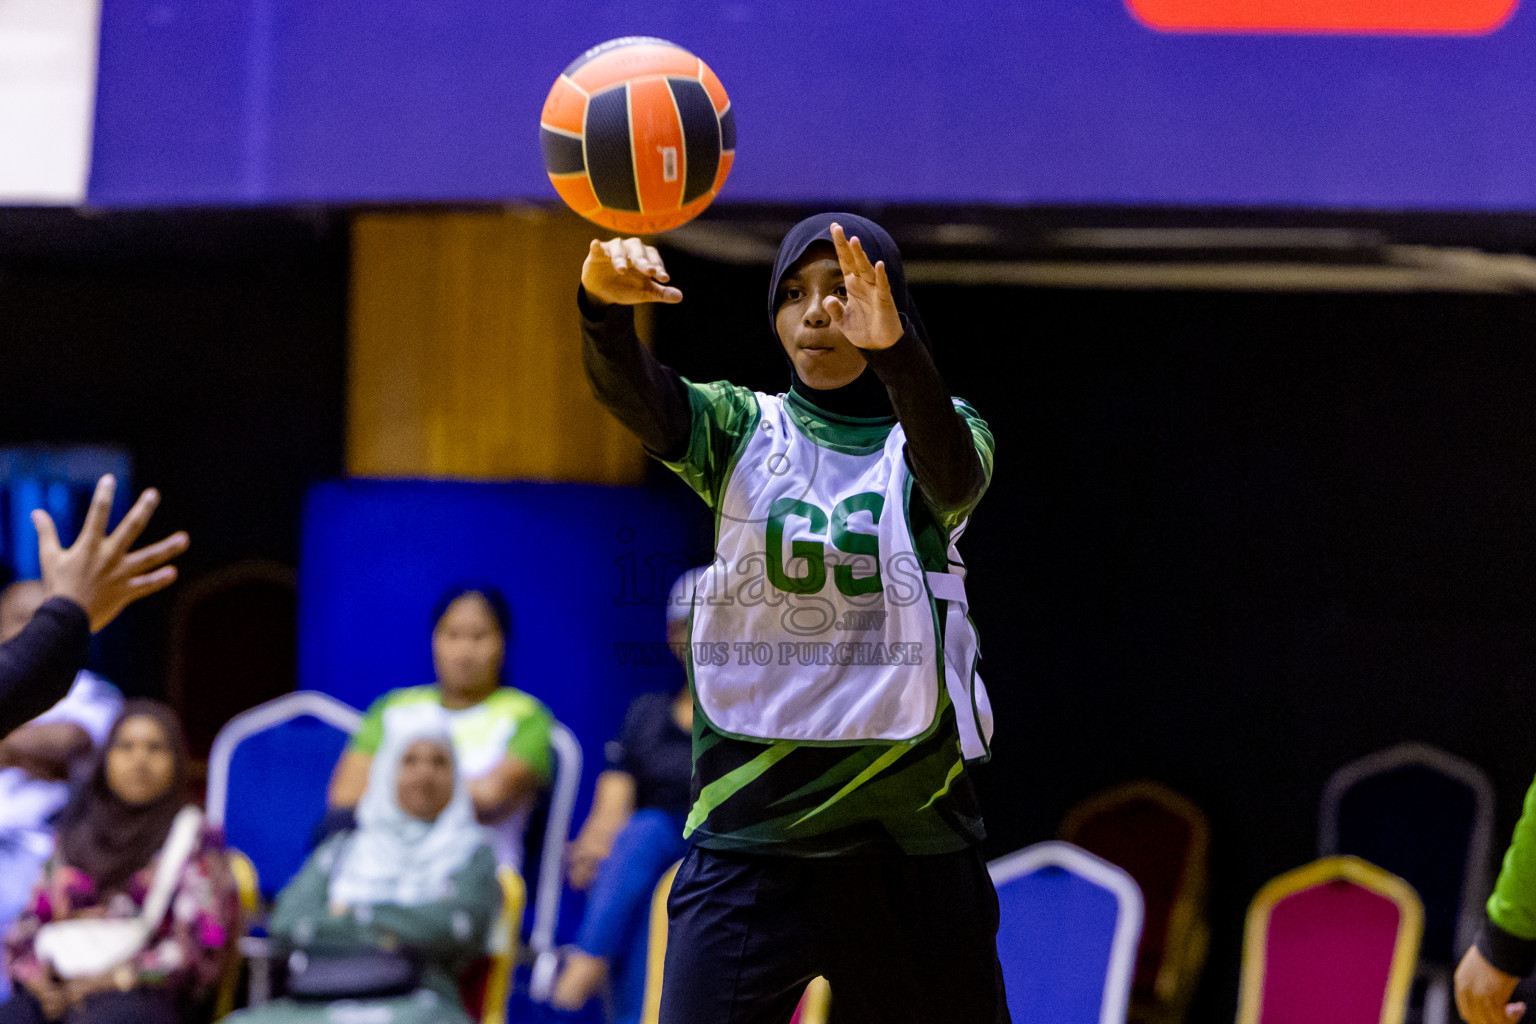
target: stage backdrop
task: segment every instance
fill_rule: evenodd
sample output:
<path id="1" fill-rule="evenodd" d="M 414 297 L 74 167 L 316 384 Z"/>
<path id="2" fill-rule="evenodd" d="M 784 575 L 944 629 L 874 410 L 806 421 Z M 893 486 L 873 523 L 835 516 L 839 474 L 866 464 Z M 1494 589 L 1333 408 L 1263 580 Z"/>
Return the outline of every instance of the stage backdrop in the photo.
<path id="1" fill-rule="evenodd" d="M 536 141 L 543 97 L 562 68 L 590 45 L 622 35 L 660 35 L 696 51 L 721 76 L 735 105 L 739 149 L 722 201 L 1285 205 L 1488 210 L 1536 207 L 1536 7 L 1511 0 L 1294 0 L 1260 5 L 1244 0 L 1022 0 L 1004 3 L 777 0 L 656 0 L 647 4 L 401 0 L 114 0 L 102 13 L 100 83 L 89 201 L 100 204 L 552 199 Z"/>

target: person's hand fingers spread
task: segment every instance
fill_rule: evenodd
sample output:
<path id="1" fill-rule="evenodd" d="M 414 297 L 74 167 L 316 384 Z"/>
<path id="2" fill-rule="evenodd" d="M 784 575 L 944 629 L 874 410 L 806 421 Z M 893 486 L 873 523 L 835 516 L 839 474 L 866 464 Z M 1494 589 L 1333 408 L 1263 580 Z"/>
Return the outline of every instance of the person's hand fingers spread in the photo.
<path id="1" fill-rule="evenodd" d="M 834 323 L 841 323 L 846 312 L 844 300 L 836 296 L 827 296 L 822 301 L 823 307 L 831 317 Z"/>
<path id="2" fill-rule="evenodd" d="M 106 474 L 99 479 L 96 486 L 76 543 L 82 538 L 99 538 L 105 536 L 108 519 L 115 496 L 116 481 L 114 475 Z"/>
<path id="3" fill-rule="evenodd" d="M 132 576 L 144 575 L 184 552 L 189 547 L 189 535 L 182 530 L 158 542 L 140 549 L 125 557 L 123 561 L 123 573 Z"/>
<path id="4" fill-rule="evenodd" d="M 108 552 L 128 551 L 145 529 L 152 514 L 158 506 L 160 499 L 159 492 L 153 488 L 147 488 L 141 494 L 133 506 L 108 539 Z"/>

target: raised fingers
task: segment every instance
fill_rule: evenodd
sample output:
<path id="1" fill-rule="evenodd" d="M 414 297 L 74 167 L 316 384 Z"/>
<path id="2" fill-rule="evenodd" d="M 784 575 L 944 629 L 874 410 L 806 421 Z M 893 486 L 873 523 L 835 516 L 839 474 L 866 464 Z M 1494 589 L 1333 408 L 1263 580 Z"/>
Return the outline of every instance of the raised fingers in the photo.
<path id="1" fill-rule="evenodd" d="M 165 566 L 152 573 L 139 576 L 129 580 L 127 586 L 129 594 L 127 604 L 166 588 L 177 579 L 177 570 L 175 566 Z"/>
<path id="2" fill-rule="evenodd" d="M 151 516 L 158 505 L 160 498 L 159 492 L 153 488 L 147 488 L 139 497 L 133 506 L 108 539 L 113 550 L 122 551 L 129 549 L 145 529 Z"/>
<path id="3" fill-rule="evenodd" d="M 849 240 L 840 224 L 832 223 L 831 232 L 840 267 L 845 277 L 853 275 L 862 277 L 873 276 L 873 269 L 867 255 L 864 251 L 861 242 L 856 236 Z"/>
<path id="4" fill-rule="evenodd" d="M 852 251 L 845 234 L 840 224 L 834 222 L 830 228 L 833 244 L 840 268 L 845 278 L 855 272 Z"/>
<path id="5" fill-rule="evenodd" d="M 51 517 L 45 510 L 37 509 L 31 512 L 31 520 L 38 535 L 41 559 L 45 562 L 61 548 L 55 525 Z"/>
<path id="6" fill-rule="evenodd" d="M 126 574 L 133 576 L 143 575 L 159 567 L 169 560 L 183 553 L 189 547 L 189 535 L 183 531 L 179 531 L 156 543 L 145 547 L 126 556 L 123 561 L 123 568 Z"/>
<path id="7" fill-rule="evenodd" d="M 862 245 L 861 240 L 856 236 L 849 240 L 849 247 L 854 265 L 857 272 L 861 277 L 868 276 L 874 276 L 874 268 Z"/>
<path id="8" fill-rule="evenodd" d="M 98 538 L 105 536 L 106 528 L 115 494 L 116 481 L 113 475 L 107 474 L 98 479 L 88 510 L 78 536 Z"/>

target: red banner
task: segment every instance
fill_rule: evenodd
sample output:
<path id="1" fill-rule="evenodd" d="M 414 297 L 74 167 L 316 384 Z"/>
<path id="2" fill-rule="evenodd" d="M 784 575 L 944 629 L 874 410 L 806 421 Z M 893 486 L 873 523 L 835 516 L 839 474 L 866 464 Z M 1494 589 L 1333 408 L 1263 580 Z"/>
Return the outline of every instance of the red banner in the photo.
<path id="1" fill-rule="evenodd" d="M 1480 35 L 1496 31 L 1510 18 L 1519 0 L 1125 0 L 1126 5 L 1136 18 L 1153 29 L 1171 32 L 1273 32 L 1371 34 Z"/>

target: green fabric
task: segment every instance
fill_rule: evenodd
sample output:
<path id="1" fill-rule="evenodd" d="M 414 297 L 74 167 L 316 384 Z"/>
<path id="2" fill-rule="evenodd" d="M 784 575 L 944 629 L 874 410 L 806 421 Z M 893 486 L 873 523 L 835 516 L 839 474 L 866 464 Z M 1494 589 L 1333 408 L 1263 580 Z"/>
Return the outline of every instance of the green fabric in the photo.
<path id="1" fill-rule="evenodd" d="M 506 753 L 528 765 L 541 782 L 548 783 L 552 771 L 550 743 L 553 716 L 544 704 L 530 695 L 511 687 L 501 687 L 472 709 L 473 715 L 450 711 L 455 745 L 477 746 L 476 735 L 497 723 L 511 719 L 517 725 L 506 747 Z M 379 697 L 369 708 L 360 727 L 350 740 L 349 749 L 372 755 L 376 754 L 382 741 L 384 715 L 390 708 L 421 703 L 441 703 L 441 691 L 435 684 L 392 690 Z"/>
<path id="2" fill-rule="evenodd" d="M 456 978 L 474 960 L 484 954 L 490 929 L 499 915 L 503 898 L 494 855 L 489 846 L 482 846 L 452 879 L 452 892 L 441 902 L 409 907 L 382 905 L 366 908 L 361 917 L 356 907 L 334 915 L 329 904 L 328 887 L 335 860 L 349 835 L 334 836 L 313 853 L 296 876 L 279 895 L 268 925 L 269 934 L 300 949 L 322 952 L 346 952 L 360 949 L 404 945 L 426 957 L 422 986 L 457 1004 Z"/>
<path id="3" fill-rule="evenodd" d="M 742 444 L 756 427 L 760 412 L 754 392 L 724 381 L 705 384 L 695 384 L 684 379 L 690 405 L 691 425 L 688 449 L 679 461 L 662 461 L 665 466 L 677 473 L 711 510 L 718 508 L 731 465 Z"/>
<path id="4" fill-rule="evenodd" d="M 1521 815 L 1515 827 L 1513 839 L 1506 853 L 1494 890 L 1487 903 L 1487 912 L 1490 920 L 1503 931 L 1523 940 L 1536 940 L 1536 782 L 1532 783 L 1526 795 Z"/>
<path id="5" fill-rule="evenodd" d="M 956 852 L 980 842 L 985 834 L 974 790 L 961 753 L 954 708 L 944 687 L 940 689 L 938 726 L 925 737 L 903 743 L 875 743 L 832 747 L 784 741 L 764 742 L 734 739 L 712 729 L 695 702 L 693 738 L 693 806 L 684 831 L 688 838 L 706 848 L 810 857 L 868 854 L 934 854 Z M 667 464 L 713 509 L 718 509 L 735 461 L 761 418 L 756 394 L 726 381 L 700 385 L 685 381 L 692 412 L 690 443 L 683 457 Z M 852 455 L 879 451 L 896 422 L 831 415 L 791 393 L 784 405 L 795 427 L 819 445 Z M 947 569 L 950 533 L 974 510 L 975 502 L 962 509 L 935 510 L 921 497 L 907 509 L 920 560 L 929 572 Z M 993 466 L 993 435 L 971 406 L 957 400 L 956 409 L 969 425 L 989 484 Z"/>

